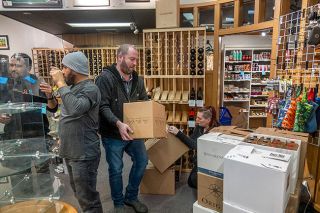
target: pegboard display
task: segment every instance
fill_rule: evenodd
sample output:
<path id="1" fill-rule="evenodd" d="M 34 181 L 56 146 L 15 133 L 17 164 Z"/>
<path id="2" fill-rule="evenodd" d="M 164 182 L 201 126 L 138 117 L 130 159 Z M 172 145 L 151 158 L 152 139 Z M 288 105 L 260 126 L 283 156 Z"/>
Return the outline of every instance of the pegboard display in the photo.
<path id="1" fill-rule="evenodd" d="M 318 4 L 296 12 L 290 13 L 280 17 L 279 22 L 279 34 L 278 41 L 276 73 L 280 79 L 290 79 L 293 84 L 302 84 L 308 87 L 313 87 L 319 83 L 320 57 L 320 49 L 318 45 L 320 43 L 319 34 L 318 22 L 320 19 L 320 13 L 319 4 Z"/>
<path id="2" fill-rule="evenodd" d="M 143 30 L 144 57 L 144 76 L 146 88 L 150 98 L 166 106 L 167 120 L 168 125 L 174 125 L 189 136 L 191 130 L 195 125 L 197 107 L 204 106 L 205 100 L 205 81 L 206 59 L 206 31 L 204 27 L 199 28 L 187 28 L 161 29 Z M 180 162 L 184 171 L 192 168 L 192 163 L 187 159 L 191 158 L 191 152 L 185 154 Z"/>
<path id="3" fill-rule="evenodd" d="M 34 68 L 34 72 L 40 76 L 44 78 L 49 80 L 51 79 L 50 75 L 50 70 L 51 66 L 58 67 L 56 68 L 62 69 L 62 60 L 64 56 L 70 52 L 77 51 L 81 51 L 85 54 L 88 59 L 89 71 L 89 77 L 92 78 L 100 74 L 104 67 L 106 67 L 116 62 L 116 57 L 117 47 L 109 47 L 105 48 L 84 48 L 62 49 L 52 49 L 34 48 L 32 49 Z M 140 74 L 138 75 L 143 75 L 143 67 L 144 63 L 143 54 L 143 47 L 137 47 L 139 55 L 136 70 Z"/>

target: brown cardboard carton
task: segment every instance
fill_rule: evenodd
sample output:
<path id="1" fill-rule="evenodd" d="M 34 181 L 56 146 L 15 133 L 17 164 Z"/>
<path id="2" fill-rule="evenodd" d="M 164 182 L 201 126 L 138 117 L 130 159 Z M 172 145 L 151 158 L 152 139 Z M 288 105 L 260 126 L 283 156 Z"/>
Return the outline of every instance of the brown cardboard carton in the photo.
<path id="1" fill-rule="evenodd" d="M 151 163 L 149 163 L 146 169 L 142 180 L 140 186 L 140 193 L 143 194 L 157 194 L 170 195 L 174 195 L 175 193 L 175 171 L 174 167 L 168 168 L 165 172 L 161 174 Z"/>
<path id="2" fill-rule="evenodd" d="M 180 15 L 179 11 L 180 7 L 180 1 L 176 0 L 162 0 L 160 1 L 156 1 L 156 28 L 166 28 L 179 27 L 179 19 Z"/>
<path id="3" fill-rule="evenodd" d="M 124 115 L 124 123 L 128 124 L 132 129 L 134 133 L 130 135 L 135 139 L 148 138 L 161 138 L 166 136 L 166 121 L 165 106 L 162 105 L 154 101 L 146 101 L 142 102 L 137 102 L 125 103 L 123 107 Z"/>
<path id="4" fill-rule="evenodd" d="M 149 159 L 156 168 L 162 173 L 166 170 L 177 160 L 185 153 L 190 149 L 181 141 L 175 136 L 169 133 L 167 133 L 167 138 L 157 139 L 150 139 L 145 142 L 145 144 L 147 151 Z"/>
<path id="5" fill-rule="evenodd" d="M 252 130 L 247 129 L 239 128 L 235 126 L 219 126 L 221 127 L 217 127 L 210 130 L 210 132 L 219 132 L 224 134 L 237 136 L 242 137 L 247 137 L 251 132 L 252 134 Z"/>
<path id="6" fill-rule="evenodd" d="M 206 207 L 221 213 L 223 209 L 223 180 L 219 178 L 202 173 L 198 172 L 198 201 L 199 205 Z"/>

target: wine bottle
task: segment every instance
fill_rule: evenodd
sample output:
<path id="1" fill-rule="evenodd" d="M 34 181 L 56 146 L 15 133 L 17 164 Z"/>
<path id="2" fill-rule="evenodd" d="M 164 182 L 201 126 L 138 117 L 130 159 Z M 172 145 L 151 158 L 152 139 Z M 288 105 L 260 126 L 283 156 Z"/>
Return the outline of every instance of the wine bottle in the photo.
<path id="1" fill-rule="evenodd" d="M 196 52 L 196 50 L 192 48 L 190 51 L 191 54 L 195 54 Z"/>
<path id="2" fill-rule="evenodd" d="M 199 55 L 198 58 L 199 61 L 203 61 L 203 55 Z"/>
<path id="3" fill-rule="evenodd" d="M 195 69 L 191 69 L 190 74 L 192 75 L 196 75 L 196 73 Z"/>
<path id="4" fill-rule="evenodd" d="M 201 87 L 200 86 L 197 92 L 197 100 L 203 100 L 203 92 Z"/>
<path id="5" fill-rule="evenodd" d="M 202 48 L 198 48 L 198 52 L 199 54 L 203 54 L 204 53 L 204 49 Z"/>
<path id="6" fill-rule="evenodd" d="M 201 69 L 203 69 L 204 66 L 202 62 L 199 62 L 198 64 L 198 68 Z"/>
<path id="7" fill-rule="evenodd" d="M 203 75 L 204 74 L 203 69 L 199 69 L 197 74 L 199 75 Z"/>
<path id="8" fill-rule="evenodd" d="M 188 120 L 190 121 L 194 121 L 195 119 L 195 111 L 192 107 L 191 110 L 189 112 L 189 116 Z"/>
<path id="9" fill-rule="evenodd" d="M 196 95 L 195 90 L 196 89 L 192 88 L 190 94 L 190 100 L 195 100 L 196 99 Z"/>

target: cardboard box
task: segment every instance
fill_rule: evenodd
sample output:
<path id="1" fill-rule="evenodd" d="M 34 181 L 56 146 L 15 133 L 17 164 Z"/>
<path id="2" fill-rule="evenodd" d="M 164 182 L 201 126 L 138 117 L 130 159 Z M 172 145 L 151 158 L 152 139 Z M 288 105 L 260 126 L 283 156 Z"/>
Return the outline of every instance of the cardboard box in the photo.
<path id="1" fill-rule="evenodd" d="M 281 148 L 266 146 L 255 144 L 250 144 L 250 146 L 253 146 L 259 149 L 260 149 L 282 153 L 291 155 L 290 176 L 290 193 L 293 194 L 295 193 L 296 186 L 298 178 L 299 172 L 300 155 L 301 145 L 301 140 L 291 139 L 277 136 L 273 136 L 253 133 L 248 136 L 249 137 L 254 136 L 258 138 L 265 137 L 270 138 L 271 140 L 275 139 L 279 139 L 281 141 L 295 142 L 298 146 L 297 150 L 292 150 Z M 243 145 L 247 145 L 249 144 L 244 142 Z"/>
<path id="2" fill-rule="evenodd" d="M 291 160 L 291 156 L 285 154 L 258 149 L 251 146 L 238 145 L 225 156 L 224 168 L 223 201 L 249 211 L 263 213 L 269 213 L 274 212 L 281 213 L 285 211 L 288 202 L 289 196 L 290 175 L 289 168 Z"/>
<path id="3" fill-rule="evenodd" d="M 226 213 L 252 213 L 254 212 L 249 211 L 234 205 L 232 205 L 226 202 L 223 202 L 223 212 Z"/>
<path id="4" fill-rule="evenodd" d="M 223 209 L 223 180 L 219 178 L 198 172 L 198 204 L 202 206 L 213 210 L 221 213 Z"/>
<path id="5" fill-rule="evenodd" d="M 162 0 L 160 1 L 156 1 L 156 28 L 172 28 L 176 27 L 176 28 L 180 26 L 180 1 L 178 0 Z"/>
<path id="6" fill-rule="evenodd" d="M 181 141 L 175 136 L 167 132 L 166 137 L 168 138 L 156 139 L 150 139 L 145 142 L 145 144 L 147 151 L 149 159 L 156 168 L 162 173 L 170 167 L 177 160 L 190 149 Z"/>
<path id="7" fill-rule="evenodd" d="M 174 167 L 171 167 L 161 174 L 152 164 L 153 163 L 149 163 L 146 169 L 142 180 L 140 186 L 140 193 L 143 194 L 153 194 L 170 195 L 174 195 L 175 193 L 175 171 Z"/>
<path id="8" fill-rule="evenodd" d="M 255 133 L 259 133 L 261 134 L 277 136 L 292 139 L 301 140 L 300 160 L 299 163 L 299 171 L 298 178 L 301 179 L 303 178 L 304 166 L 305 158 L 307 151 L 308 142 L 310 137 L 310 134 L 306 133 L 295 132 L 283 130 L 279 130 L 274 128 L 269 128 L 261 127 L 257 129 L 256 129 Z"/>
<path id="9" fill-rule="evenodd" d="M 217 213 L 217 212 L 211 209 L 207 208 L 204 207 L 198 204 L 198 201 L 196 201 L 193 205 L 193 213 Z"/>
<path id="10" fill-rule="evenodd" d="M 134 132 L 130 135 L 135 139 L 148 138 L 161 138 L 166 136 L 166 119 L 165 106 L 162 105 L 154 101 L 146 101 L 142 102 L 136 102 L 126 103 L 123 105 L 124 117 L 124 123 L 128 124 Z"/>
<path id="11" fill-rule="evenodd" d="M 198 171 L 203 173 L 223 179 L 223 168 L 224 156 L 233 148 L 245 139 L 241 137 L 232 136 L 219 133 L 208 133 L 210 134 L 205 134 L 198 138 L 197 147 L 197 155 Z"/>
<path id="12" fill-rule="evenodd" d="M 237 126 L 219 126 L 221 127 L 217 127 L 210 130 L 210 132 L 219 132 L 224 134 L 237 136 L 240 137 L 246 137 L 251 133 L 254 131 L 246 129 L 235 127 Z"/>

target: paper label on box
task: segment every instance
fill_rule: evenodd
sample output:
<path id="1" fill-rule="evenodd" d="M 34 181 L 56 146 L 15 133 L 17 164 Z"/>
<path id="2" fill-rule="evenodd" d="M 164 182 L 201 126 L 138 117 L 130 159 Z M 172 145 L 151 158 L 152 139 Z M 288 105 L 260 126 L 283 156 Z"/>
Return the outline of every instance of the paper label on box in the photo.
<path id="1" fill-rule="evenodd" d="M 189 100 L 188 102 L 190 107 L 195 107 L 196 105 L 196 100 Z"/>
<path id="2" fill-rule="evenodd" d="M 271 159 L 279 160 L 287 162 L 290 160 L 290 155 L 283 154 L 281 153 L 272 152 L 264 154 L 263 153 L 263 157 Z"/>

